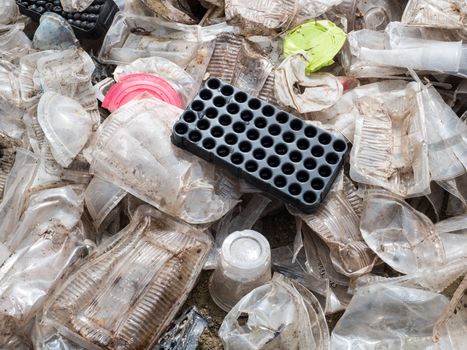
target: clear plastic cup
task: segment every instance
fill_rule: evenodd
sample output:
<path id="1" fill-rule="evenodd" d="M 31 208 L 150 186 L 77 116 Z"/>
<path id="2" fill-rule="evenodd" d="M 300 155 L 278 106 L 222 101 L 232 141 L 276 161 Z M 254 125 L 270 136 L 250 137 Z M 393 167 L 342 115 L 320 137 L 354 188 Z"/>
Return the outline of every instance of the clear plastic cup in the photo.
<path id="1" fill-rule="evenodd" d="M 243 231 L 237 231 L 229 235 L 222 244 L 218 265 L 211 277 L 209 288 L 212 299 L 223 310 L 228 311 L 244 296 L 255 288 L 267 282 L 271 279 L 271 253 L 269 244 L 266 238 L 258 232 L 251 230 L 245 230 Z"/>

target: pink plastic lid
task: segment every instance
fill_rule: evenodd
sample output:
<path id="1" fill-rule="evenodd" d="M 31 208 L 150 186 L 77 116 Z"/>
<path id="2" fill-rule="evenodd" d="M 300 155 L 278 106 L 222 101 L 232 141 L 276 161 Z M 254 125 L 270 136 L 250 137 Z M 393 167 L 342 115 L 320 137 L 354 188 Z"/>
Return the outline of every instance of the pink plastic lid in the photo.
<path id="1" fill-rule="evenodd" d="M 129 74 L 122 77 L 119 82 L 113 85 L 109 90 L 105 96 L 102 106 L 112 112 L 141 94 L 146 92 L 159 99 L 174 106 L 181 108 L 181 102 L 178 94 L 175 90 L 166 80 L 151 74 Z"/>

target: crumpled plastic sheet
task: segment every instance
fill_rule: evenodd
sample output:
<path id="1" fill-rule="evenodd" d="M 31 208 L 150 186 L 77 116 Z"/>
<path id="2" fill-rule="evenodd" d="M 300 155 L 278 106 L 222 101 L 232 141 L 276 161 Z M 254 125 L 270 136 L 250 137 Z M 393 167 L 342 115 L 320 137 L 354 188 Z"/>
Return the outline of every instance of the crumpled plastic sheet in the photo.
<path id="1" fill-rule="evenodd" d="M 50 146 L 52 154 L 57 162 L 64 167 L 69 166 L 73 160 L 83 148 L 86 144 L 91 136 L 93 125 L 93 121 L 85 109 L 76 101 L 71 98 L 49 91 L 42 95 L 37 108 L 37 118 L 39 123 Z"/>
<path id="2" fill-rule="evenodd" d="M 2 59 L 16 64 L 21 57 L 32 51 L 32 43 L 26 35 L 23 30 L 23 26 L 19 24 L 14 24 L 4 28 L 0 28 L 0 59 Z M 0 14 L 0 18 L 4 18 L 1 16 Z"/>
<path id="3" fill-rule="evenodd" d="M 308 75 L 304 74 L 307 63 L 305 59 L 299 55 L 295 55 L 285 59 L 275 71 L 275 96 L 280 103 L 286 106 L 292 107 L 300 113 L 305 113 L 319 111 L 333 106 L 341 97 L 343 93 L 343 87 L 339 80 L 331 74 L 327 73 L 315 73 Z"/>
<path id="4" fill-rule="evenodd" d="M 397 271 L 407 274 L 417 274 L 425 272 L 432 274 L 441 267 L 445 270 L 444 276 L 439 276 L 447 282 L 436 282 L 442 284 L 450 283 L 462 273 L 467 265 L 467 217 L 463 216 L 442 221 L 434 225 L 426 216 L 412 208 L 403 200 L 385 191 L 379 191 L 373 190 L 366 195 L 360 226 L 362 235 L 369 247 L 386 263 Z M 451 270 L 450 274 L 445 272 Z"/>
<path id="5" fill-rule="evenodd" d="M 225 0 L 225 12 L 228 23 L 237 25 L 242 28 L 243 32 L 249 34 L 271 34 L 277 31 L 286 30 L 298 22 L 299 23 L 308 18 L 313 18 L 317 17 L 333 6 L 342 2 L 342 0 L 331 0 L 327 1 L 321 0 L 257 0 L 253 1 L 243 0 Z"/>
<path id="6" fill-rule="evenodd" d="M 83 11 L 91 5 L 94 0 L 60 0 L 60 2 L 64 11 L 69 12 L 81 12 Z"/>
<path id="7" fill-rule="evenodd" d="M 273 70 L 273 66 L 269 59 L 262 53 L 258 46 L 240 36 L 233 33 L 225 33 L 218 36 L 211 59 L 207 68 L 207 74 L 217 77 L 243 90 L 248 93 L 256 96 L 260 94 L 265 86 L 267 80 Z"/>
<path id="8" fill-rule="evenodd" d="M 362 210 L 362 200 L 358 195 L 356 189 L 349 179 L 344 174 L 344 179 L 342 188 L 336 188 L 338 184 L 337 181 L 320 207 L 313 214 L 305 214 L 298 211 L 292 213 L 303 220 L 329 247 L 331 260 L 334 267 L 339 273 L 350 277 L 356 277 L 371 271 L 377 259 L 375 254 L 366 244 L 360 232 L 360 217 Z"/>
<path id="9" fill-rule="evenodd" d="M 2 263 L 0 270 L 0 303 L 1 307 L 0 316 L 0 343 L 3 348 L 11 342 L 15 342 L 14 338 L 26 331 L 29 323 L 36 313 L 42 306 L 48 294 L 58 283 L 63 275 L 82 257 L 88 252 L 84 244 L 84 233 L 80 221 L 82 210 L 82 200 L 70 186 L 58 188 L 49 189 L 33 193 L 28 199 L 28 204 L 18 224 L 8 237 L 2 236 L 0 259 Z"/>
<path id="10" fill-rule="evenodd" d="M 210 242 L 206 234 L 196 227 L 177 221 L 149 206 L 145 205 L 138 208 L 130 223 L 112 239 L 94 250 L 88 260 L 66 279 L 48 300 L 35 324 L 35 348 L 41 350 L 86 348 L 91 349 L 107 348 L 112 349 L 124 348 L 133 350 L 148 348 L 160 337 L 186 299 L 188 294 L 194 285 L 210 247 Z"/>
<path id="11" fill-rule="evenodd" d="M 347 309 L 336 325 L 331 336 L 331 344 L 333 349 L 347 350 L 354 349 L 368 350 L 373 349 L 435 349 L 432 337 L 432 329 L 449 304 L 449 300 L 444 296 L 430 291 L 391 284 L 380 284 L 376 283 L 364 287 L 358 288 Z M 457 349 L 452 346 L 439 348 L 444 350 Z M 463 321 L 458 319 L 456 323 Z"/>
<path id="12" fill-rule="evenodd" d="M 156 14 L 164 18 L 169 21 L 187 24 L 195 24 L 196 22 L 195 18 L 191 13 L 189 3 L 190 0 L 140 0 L 144 5 Z"/>
<path id="13" fill-rule="evenodd" d="M 252 350 L 281 348 L 286 349 L 329 349 L 329 333 L 324 314 L 319 303 L 312 293 L 298 283 L 294 282 L 279 274 L 275 274 L 271 281 L 255 289 L 240 300 L 237 304 L 226 316 L 219 330 L 219 334 L 226 350 Z"/>
<path id="14" fill-rule="evenodd" d="M 0 24 L 10 24 L 15 22 L 19 16 L 19 10 L 17 5 L 16 4 L 15 0 L 0 0 Z"/>
<path id="15" fill-rule="evenodd" d="M 182 101 L 183 107 L 187 106 L 196 93 L 196 85 L 194 79 L 179 66 L 166 58 L 160 57 L 149 57 L 136 60 L 129 64 L 117 66 L 113 74 L 114 78 L 117 82 L 124 76 L 128 74 L 143 73 L 155 75 L 169 82 L 172 87 L 176 90 Z"/>
<path id="16" fill-rule="evenodd" d="M 430 179 L 426 138 L 426 121 L 419 93 L 421 87 L 416 83 L 409 83 L 405 88 L 398 90 L 393 90 L 383 96 L 364 96 L 358 99 L 357 106 L 359 113 L 356 118 L 353 145 L 350 155 L 350 175 L 353 180 L 360 183 L 382 187 L 404 197 L 413 197 L 428 193 Z"/>
<path id="17" fill-rule="evenodd" d="M 173 124 L 181 113 L 181 110 L 154 98 L 142 98 L 144 99 L 130 101 L 108 117 L 98 130 L 91 162 L 92 172 L 171 215 L 191 223 L 198 224 L 212 222 L 218 220 L 236 204 L 240 196 L 235 187 L 235 182 L 221 175 L 220 170 L 203 160 L 173 145 L 170 140 L 171 131 Z"/>

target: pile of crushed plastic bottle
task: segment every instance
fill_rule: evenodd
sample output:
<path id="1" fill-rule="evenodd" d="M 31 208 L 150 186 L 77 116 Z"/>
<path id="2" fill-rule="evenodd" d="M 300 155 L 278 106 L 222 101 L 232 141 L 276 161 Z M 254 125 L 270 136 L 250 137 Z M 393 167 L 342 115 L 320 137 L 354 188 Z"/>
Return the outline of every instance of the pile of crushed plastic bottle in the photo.
<path id="1" fill-rule="evenodd" d="M 203 275 L 208 275 L 209 302 L 223 310 L 223 322 L 214 330 L 226 350 L 467 349 L 467 0 L 116 0 L 0 0 L 0 349 L 77 350 L 170 350 L 219 349 L 199 341 L 210 326 L 210 313 L 184 303 Z M 268 221 L 287 222 L 278 233 Z M 177 144 L 176 133 L 187 135 L 187 144 Z M 314 204 L 304 213 L 296 203 Z"/>

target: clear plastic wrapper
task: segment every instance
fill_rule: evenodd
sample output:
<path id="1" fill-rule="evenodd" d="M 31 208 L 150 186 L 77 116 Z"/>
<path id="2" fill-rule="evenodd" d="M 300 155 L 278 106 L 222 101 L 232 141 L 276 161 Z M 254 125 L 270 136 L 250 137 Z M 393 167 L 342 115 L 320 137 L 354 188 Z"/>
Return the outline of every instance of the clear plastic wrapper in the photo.
<path id="1" fill-rule="evenodd" d="M 0 95 L 4 98 L 10 103 L 19 106 L 21 102 L 20 97 L 20 91 L 18 77 L 18 70 L 16 66 L 9 62 L 5 60 L 0 60 Z"/>
<path id="2" fill-rule="evenodd" d="M 166 58 L 184 68 L 195 59 L 203 56 L 207 43 L 215 39 L 217 34 L 223 31 L 232 31 L 231 27 L 221 24 L 205 27 L 168 22 L 159 18 L 128 15 L 124 13 L 119 13 L 115 16 L 114 21 L 105 38 L 98 58 L 104 63 L 117 64 L 130 63 L 139 58 L 155 56 Z"/>
<path id="3" fill-rule="evenodd" d="M 37 110 L 37 118 L 40 125 L 50 146 L 52 154 L 57 162 L 64 167 L 67 167 L 84 147 L 90 137 L 92 132 L 93 122 L 90 116 L 84 108 L 76 101 L 71 98 L 58 94 L 54 92 L 48 91 L 41 98 Z"/>
<path id="4" fill-rule="evenodd" d="M 394 284 L 382 284 L 376 283 L 365 287 L 358 288 L 345 313 L 337 323 L 331 335 L 331 345 L 333 349 L 347 350 L 354 349 L 368 350 L 373 349 L 434 349 L 432 335 L 433 327 L 448 305 L 449 301 L 445 296 L 429 291 L 401 286 Z M 447 350 L 452 348 L 442 348 Z"/>
<path id="5" fill-rule="evenodd" d="M 129 225 L 110 241 L 94 251 L 87 262 L 83 265 L 58 288 L 48 301 L 40 318 L 36 321 L 35 340 L 35 349 L 73 349 L 77 347 L 92 349 L 134 349 L 151 348 L 168 326 L 187 296 L 194 284 L 209 250 L 209 240 L 203 232 L 191 226 L 176 221 L 148 206 L 140 206 L 136 212 Z"/>
<path id="6" fill-rule="evenodd" d="M 343 92 L 343 86 L 336 77 L 328 73 L 316 73 L 309 75 L 304 74 L 307 64 L 306 60 L 299 55 L 295 55 L 285 59 L 275 71 L 275 95 L 278 101 L 283 105 L 292 107 L 300 113 L 305 113 L 323 110 L 332 106 L 339 100 Z"/>
<path id="7" fill-rule="evenodd" d="M 94 226 L 97 228 L 101 225 L 107 216 L 118 204 L 126 194 L 126 191 L 115 185 L 98 177 L 94 177 L 89 184 L 84 195 L 86 206 L 94 222 Z"/>
<path id="8" fill-rule="evenodd" d="M 350 175 L 353 181 L 370 185 L 380 186 L 404 197 L 412 197 L 428 193 L 430 177 L 426 139 L 426 121 L 419 92 L 421 87 L 416 83 L 410 83 L 405 88 L 391 91 L 383 96 L 364 96 L 358 99 L 357 106 L 359 112 L 355 124 L 355 131 L 350 158 Z"/>
<path id="9" fill-rule="evenodd" d="M 15 25 L 8 26 L 5 28 L 0 28 L 0 59 L 3 59 L 13 63 L 17 63 L 21 57 L 31 52 L 32 50 L 32 44 L 30 40 L 22 30 L 22 26 L 17 24 Z M 3 18 L 0 14 L 0 19 Z"/>
<path id="10" fill-rule="evenodd" d="M 226 316 L 219 330 L 219 334 L 226 350 L 293 349 L 329 349 L 329 333 L 324 314 L 319 303 L 312 293 L 298 283 L 294 282 L 279 274 L 275 274 L 271 282 L 255 289 L 240 300 L 237 304 Z"/>
<path id="11" fill-rule="evenodd" d="M 424 271 L 433 271 L 447 264 L 452 265 L 459 261 L 465 264 L 467 260 L 467 232 L 459 234 L 447 232 L 445 228 L 438 230 L 434 224 L 424 215 L 411 207 L 404 201 L 384 191 L 370 191 L 366 197 L 360 227 L 362 235 L 369 247 L 385 262 L 397 271 L 407 274 L 412 274 Z M 466 227 L 465 217 L 460 223 Z M 443 223 L 446 228 L 447 223 Z"/>
<path id="12" fill-rule="evenodd" d="M 304 19 L 317 17 L 327 11 L 329 8 L 342 2 L 342 0 L 331 0 L 327 1 L 321 0 L 314 0 L 310 1 L 302 0 L 275 0 L 271 1 L 259 0 L 250 1 L 244 0 L 225 0 L 225 11 L 228 22 L 240 26 L 245 33 L 252 34 L 272 34 L 277 31 L 286 30 L 295 24 L 303 21 Z"/>
<path id="13" fill-rule="evenodd" d="M 15 22 L 18 18 L 20 14 L 19 11 L 18 7 L 16 4 L 15 0 L 0 0 L 0 24 L 10 24 Z"/>
<path id="14" fill-rule="evenodd" d="M 34 48 L 38 50 L 62 50 L 72 48 L 78 46 L 78 41 L 70 24 L 61 16 L 52 12 L 48 12 L 40 17 L 40 24 L 34 33 L 33 44 Z"/>
<path id="15" fill-rule="evenodd" d="M 7 179 L 4 188 L 3 199 L 0 205 L 0 242 L 5 242 L 12 233 L 21 216 L 24 204 L 27 198 L 27 193 L 33 181 L 39 166 L 39 157 L 28 151 L 17 148 L 15 162 Z M 4 252 L 1 253 L 2 257 Z"/>
<path id="16" fill-rule="evenodd" d="M 2 243 L 2 266 L 0 270 L 0 303 L 1 307 L 0 318 L 0 343 L 2 347 L 11 342 L 11 338 L 21 336 L 26 330 L 28 324 L 43 304 L 47 296 L 59 282 L 70 267 L 86 254 L 87 250 L 84 244 L 84 233 L 79 221 L 82 211 L 82 200 L 76 194 L 70 186 L 52 189 L 44 190 L 31 195 L 21 220 L 8 239 Z"/>
<path id="17" fill-rule="evenodd" d="M 429 164 L 430 168 L 431 179 L 437 181 L 452 179 L 465 173 L 467 168 L 467 125 L 460 120 L 451 108 L 443 100 L 440 94 L 432 87 L 421 89 L 421 97 L 427 126 L 426 130 L 427 136 Z"/>
<path id="18" fill-rule="evenodd" d="M 94 0 L 60 0 L 61 5 L 64 11 L 69 12 L 81 12 L 83 11 L 91 5 Z"/>
<path id="19" fill-rule="evenodd" d="M 263 54 L 258 46 L 233 33 L 226 33 L 218 36 L 212 56 L 207 69 L 207 73 L 211 76 L 217 77 L 228 83 L 233 85 L 246 92 L 255 96 L 259 94 L 273 70 L 273 66 L 267 57 Z"/>
<path id="20" fill-rule="evenodd" d="M 339 273 L 351 277 L 356 277 L 371 271 L 376 261 L 376 256 L 372 250 L 366 244 L 360 232 L 360 217 L 362 209 L 362 200 L 357 194 L 356 189 L 349 179 L 344 176 L 343 189 L 336 188 L 337 182 L 334 186 L 323 203 L 315 213 L 306 215 L 299 212 L 295 213 L 299 217 L 327 244 L 330 250 L 330 257 L 334 267 Z"/>
<path id="21" fill-rule="evenodd" d="M 194 79 L 180 67 L 168 59 L 161 57 L 151 57 L 138 59 L 129 64 L 117 66 L 114 72 L 114 79 L 118 82 L 124 75 L 139 73 L 152 74 L 166 80 L 176 90 L 182 101 L 182 105 L 185 107 L 197 92 L 196 85 Z"/>
<path id="22" fill-rule="evenodd" d="M 10 103 L 6 100 L 0 96 L 0 135 L 4 135 L 10 138 L 18 140 L 22 140 L 24 136 L 25 132 L 25 126 L 22 120 L 22 118 L 24 111 L 16 106 Z"/>
<path id="23" fill-rule="evenodd" d="M 97 133 L 91 166 L 95 174 L 113 183 L 165 212 L 188 222 L 198 224 L 216 221 L 231 209 L 237 202 L 239 195 L 232 180 L 221 175 L 222 173 L 211 164 L 172 145 L 170 138 L 172 126 L 182 111 L 157 99 L 143 99 L 130 101 L 115 112 L 103 123 Z"/>
<path id="24" fill-rule="evenodd" d="M 188 24 L 195 24 L 196 22 L 195 17 L 191 14 L 191 10 L 189 4 L 189 0 L 142 0 L 140 1 L 156 14 L 164 18 L 169 21 Z"/>

